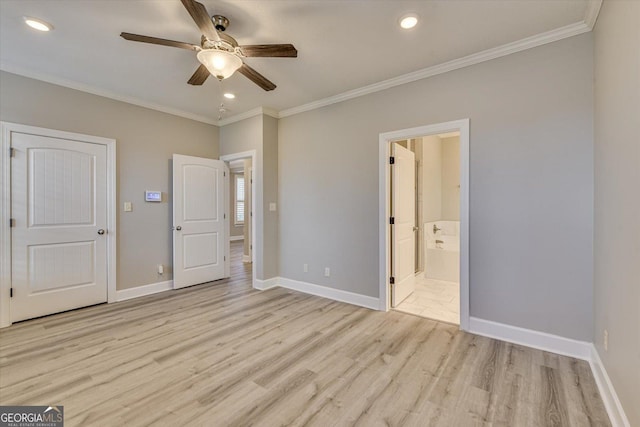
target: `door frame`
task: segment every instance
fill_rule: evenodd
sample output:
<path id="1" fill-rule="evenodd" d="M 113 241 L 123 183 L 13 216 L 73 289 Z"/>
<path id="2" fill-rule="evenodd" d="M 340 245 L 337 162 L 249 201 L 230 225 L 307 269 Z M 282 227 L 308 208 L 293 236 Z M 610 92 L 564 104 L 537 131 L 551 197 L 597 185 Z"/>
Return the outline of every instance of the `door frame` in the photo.
<path id="1" fill-rule="evenodd" d="M 116 302 L 116 252 L 117 244 L 116 163 L 116 140 L 112 139 L 33 126 L 0 121 L 0 176 L 2 180 L 0 187 L 0 243 L 0 313 L 0 328 L 11 326 L 11 304 L 10 300 L 11 276 L 11 230 L 9 223 L 11 212 L 11 161 L 9 152 L 12 132 L 23 133 L 54 138 L 66 139 L 79 142 L 105 145 L 107 156 L 106 178 L 107 191 L 107 303 Z"/>
<path id="2" fill-rule="evenodd" d="M 227 163 L 235 160 L 251 158 L 252 160 L 252 169 L 253 181 L 251 187 L 251 209 L 252 213 L 251 218 L 251 246 L 257 246 L 258 242 L 258 237 L 256 231 L 256 226 L 257 216 L 263 214 L 255 209 L 258 191 L 262 191 L 259 181 L 257 170 L 258 170 L 257 157 L 257 150 L 248 150 L 250 151 L 239 152 L 220 156 L 219 159 Z M 257 264 L 256 259 L 256 252 L 253 248 L 251 251 L 252 271 L 252 287 L 256 288 L 256 268 Z M 227 223 L 231 220 L 230 215 L 228 215 Z M 229 200 L 230 196 L 225 199 Z"/>
<path id="3" fill-rule="evenodd" d="M 379 136 L 379 292 L 380 310 L 387 312 L 390 308 L 390 283 L 391 261 L 389 246 L 390 242 L 390 233 L 389 218 L 391 214 L 390 198 L 391 170 L 389 162 L 391 143 L 394 141 L 450 132 L 460 131 L 460 330 L 469 330 L 469 319 L 470 315 L 469 300 L 470 281 L 469 274 L 469 197 L 470 193 L 469 184 L 469 143 L 470 139 L 469 126 L 469 118 L 382 133 Z"/>

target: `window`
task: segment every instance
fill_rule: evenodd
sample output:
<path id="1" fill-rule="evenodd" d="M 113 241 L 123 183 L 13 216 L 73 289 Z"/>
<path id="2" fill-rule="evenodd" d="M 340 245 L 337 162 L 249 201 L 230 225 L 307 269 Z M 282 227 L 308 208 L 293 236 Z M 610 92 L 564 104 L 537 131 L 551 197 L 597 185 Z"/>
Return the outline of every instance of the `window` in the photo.
<path id="1" fill-rule="evenodd" d="M 234 221 L 235 225 L 244 225 L 245 208 L 245 182 L 244 175 L 240 174 L 235 174 L 235 216 Z"/>

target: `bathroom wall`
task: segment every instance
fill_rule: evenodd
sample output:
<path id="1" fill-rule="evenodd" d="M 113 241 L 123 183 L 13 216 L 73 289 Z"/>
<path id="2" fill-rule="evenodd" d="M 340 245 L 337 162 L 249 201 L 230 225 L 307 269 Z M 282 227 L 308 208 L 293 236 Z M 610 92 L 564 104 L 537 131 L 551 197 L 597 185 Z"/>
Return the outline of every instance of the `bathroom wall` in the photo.
<path id="1" fill-rule="evenodd" d="M 421 162 L 423 213 L 423 222 L 430 222 L 442 220 L 459 221 L 460 217 L 459 184 L 460 178 L 460 143 L 459 136 L 444 138 L 434 135 L 421 138 L 422 142 L 421 157 L 417 157 Z"/>
<path id="2" fill-rule="evenodd" d="M 441 165 L 441 218 L 438 219 L 449 221 L 460 221 L 460 141 L 459 135 L 454 137 L 441 138 Z"/>
<path id="3" fill-rule="evenodd" d="M 422 138 L 422 170 L 423 198 L 424 202 L 423 209 L 423 222 L 433 222 L 441 219 L 442 211 L 442 172 L 442 150 L 441 139 L 437 136 L 427 136 Z"/>

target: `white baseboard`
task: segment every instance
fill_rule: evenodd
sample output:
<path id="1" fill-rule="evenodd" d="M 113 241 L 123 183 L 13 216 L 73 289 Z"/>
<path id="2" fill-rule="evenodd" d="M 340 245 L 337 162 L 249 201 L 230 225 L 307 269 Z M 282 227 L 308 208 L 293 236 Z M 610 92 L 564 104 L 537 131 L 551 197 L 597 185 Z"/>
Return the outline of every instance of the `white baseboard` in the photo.
<path id="1" fill-rule="evenodd" d="M 242 262 L 245 263 L 250 263 L 251 261 L 251 257 L 248 255 L 243 255 Z"/>
<path id="2" fill-rule="evenodd" d="M 265 279 L 267 280 L 254 279 L 254 282 L 253 287 L 256 289 L 260 290 L 264 290 L 272 288 L 278 286 L 278 277 L 273 277 L 275 278 Z"/>
<path id="3" fill-rule="evenodd" d="M 278 286 L 326 298 L 359 306 L 375 310 L 379 310 L 379 298 L 372 297 L 337 289 L 309 283 L 280 277 L 278 281 Z"/>
<path id="4" fill-rule="evenodd" d="M 239 241 L 244 240 L 244 236 L 242 235 L 238 236 L 231 236 L 229 237 L 229 241 Z"/>
<path id="5" fill-rule="evenodd" d="M 591 343 L 591 356 L 589 362 L 601 396 L 613 427 L 630 427 L 631 425 L 618 398 L 617 394 L 602 362 L 595 346 Z"/>
<path id="6" fill-rule="evenodd" d="M 168 281 L 154 283 L 137 287 L 120 290 L 116 290 L 116 301 L 122 301 L 157 293 L 173 289 L 173 279 Z"/>
<path id="7" fill-rule="evenodd" d="M 470 317 L 469 332 L 476 334 L 546 351 L 588 361 L 591 357 L 591 343 L 576 340 L 546 333 L 472 317 Z"/>

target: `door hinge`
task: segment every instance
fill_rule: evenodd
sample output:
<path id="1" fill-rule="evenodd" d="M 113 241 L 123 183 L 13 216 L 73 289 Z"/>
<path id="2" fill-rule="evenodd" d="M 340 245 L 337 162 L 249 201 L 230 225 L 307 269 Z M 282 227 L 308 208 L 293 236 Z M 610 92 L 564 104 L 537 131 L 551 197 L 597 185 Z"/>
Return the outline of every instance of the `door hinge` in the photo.
<path id="1" fill-rule="evenodd" d="M 390 164 L 394 164 L 395 162 L 395 158 L 396 157 L 392 156 L 390 158 Z"/>
<path id="2" fill-rule="evenodd" d="M 9 150 L 9 157 L 14 157 L 15 153 L 15 149 L 12 147 L 10 147 Z"/>
<path id="3" fill-rule="evenodd" d="M 10 229 L 11 227 L 15 227 L 15 219 L 11 218 L 9 220 L 9 225 Z"/>
<path id="4" fill-rule="evenodd" d="M 226 214 L 227 213 L 223 214 L 223 219 L 226 219 Z"/>
<path id="5" fill-rule="evenodd" d="M 10 298 L 14 297 L 13 296 L 13 289 L 11 286 L 10 291 Z"/>
<path id="6" fill-rule="evenodd" d="M 252 250 L 252 245 L 250 245 L 250 249 Z"/>
<path id="7" fill-rule="evenodd" d="M 392 277 L 390 277 L 390 284 L 395 284 L 395 279 L 392 275 Z"/>
<path id="8" fill-rule="evenodd" d="M 395 219 L 394 217 L 390 217 L 390 224 L 393 225 L 395 224 Z"/>
<path id="9" fill-rule="evenodd" d="M 226 172 L 223 172 L 223 176 L 226 177 Z"/>
<path id="10" fill-rule="evenodd" d="M 226 261 L 226 256 L 224 256 L 223 259 L 223 261 Z"/>

